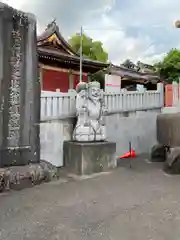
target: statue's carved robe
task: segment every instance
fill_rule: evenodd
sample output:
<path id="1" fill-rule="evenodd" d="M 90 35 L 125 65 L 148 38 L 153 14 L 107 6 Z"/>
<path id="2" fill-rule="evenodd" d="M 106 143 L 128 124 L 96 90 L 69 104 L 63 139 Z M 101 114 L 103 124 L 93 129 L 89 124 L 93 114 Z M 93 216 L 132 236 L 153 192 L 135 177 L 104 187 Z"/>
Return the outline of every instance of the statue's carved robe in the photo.
<path id="1" fill-rule="evenodd" d="M 88 91 L 86 91 L 82 90 L 77 96 L 76 104 L 77 114 L 78 120 L 75 129 L 74 128 L 73 139 L 76 141 L 80 141 L 84 142 L 89 141 L 102 141 L 106 140 L 105 126 L 102 122 L 102 115 L 104 111 L 104 105 L 103 105 L 101 100 L 99 99 L 93 99 L 88 96 Z"/>

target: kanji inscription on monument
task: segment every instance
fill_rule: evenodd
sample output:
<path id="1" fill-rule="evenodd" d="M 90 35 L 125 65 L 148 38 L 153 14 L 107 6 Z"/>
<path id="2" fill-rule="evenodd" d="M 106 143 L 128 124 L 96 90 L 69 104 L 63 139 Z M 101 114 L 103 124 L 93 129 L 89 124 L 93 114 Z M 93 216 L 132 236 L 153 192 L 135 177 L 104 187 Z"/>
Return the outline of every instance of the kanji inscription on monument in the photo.
<path id="1" fill-rule="evenodd" d="M 38 77 L 36 45 L 37 44 L 36 37 L 36 18 L 31 14 L 22 12 L 12 8 L 5 4 L 0 3 L 0 107 L 1 105 L 0 114 L 0 166 L 19 165 L 26 164 L 30 162 L 35 162 L 39 161 L 39 119 L 40 95 Z"/>

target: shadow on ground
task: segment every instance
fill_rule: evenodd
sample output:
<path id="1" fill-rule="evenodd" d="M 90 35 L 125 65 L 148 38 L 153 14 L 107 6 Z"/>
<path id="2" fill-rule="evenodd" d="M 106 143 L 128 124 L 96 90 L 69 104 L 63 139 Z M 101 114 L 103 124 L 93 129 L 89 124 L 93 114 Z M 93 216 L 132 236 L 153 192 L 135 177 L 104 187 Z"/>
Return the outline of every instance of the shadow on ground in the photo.
<path id="1" fill-rule="evenodd" d="M 119 159 L 118 160 L 118 167 L 121 168 L 127 168 L 125 169 L 130 170 L 136 172 L 143 172 L 149 171 L 155 169 L 163 169 L 163 163 L 161 162 L 151 162 L 148 154 L 141 154 L 135 158 Z"/>

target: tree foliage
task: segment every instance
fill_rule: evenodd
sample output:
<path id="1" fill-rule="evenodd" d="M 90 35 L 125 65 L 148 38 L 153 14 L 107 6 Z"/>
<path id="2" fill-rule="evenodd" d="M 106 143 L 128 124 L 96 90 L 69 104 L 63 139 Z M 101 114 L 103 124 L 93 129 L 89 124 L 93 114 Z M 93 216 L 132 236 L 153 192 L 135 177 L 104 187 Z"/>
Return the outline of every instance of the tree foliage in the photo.
<path id="1" fill-rule="evenodd" d="M 98 81 L 100 84 L 101 89 L 104 89 L 105 85 L 104 87 L 105 76 L 104 72 L 100 72 L 102 71 L 92 74 L 89 73 L 90 82 L 91 81 Z"/>
<path id="2" fill-rule="evenodd" d="M 180 77 L 180 50 L 176 49 L 171 49 L 166 55 L 162 61 L 155 64 L 154 66 L 159 73 L 162 78 L 169 83 L 171 83 L 174 81 L 179 81 Z"/>
<path id="3" fill-rule="evenodd" d="M 126 59 L 121 65 L 122 66 L 127 67 L 125 68 L 131 69 L 135 67 L 135 65 L 130 59 Z"/>
<path id="4" fill-rule="evenodd" d="M 99 61 L 105 63 L 108 61 L 108 56 L 107 52 L 103 49 L 103 44 L 99 41 L 93 41 L 93 39 L 84 34 L 82 36 L 82 50 L 83 56 L 93 60 Z M 79 34 L 75 34 L 68 41 L 72 48 L 76 53 L 78 53 L 80 52 L 80 48 L 81 38 Z"/>

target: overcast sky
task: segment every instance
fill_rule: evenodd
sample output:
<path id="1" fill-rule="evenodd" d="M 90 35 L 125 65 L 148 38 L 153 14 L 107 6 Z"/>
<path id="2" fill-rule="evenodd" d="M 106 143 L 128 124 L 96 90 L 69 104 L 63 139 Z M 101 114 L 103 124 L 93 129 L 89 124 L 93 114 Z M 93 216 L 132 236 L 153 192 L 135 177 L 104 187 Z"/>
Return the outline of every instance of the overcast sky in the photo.
<path id="1" fill-rule="evenodd" d="M 180 0 L 153 0 L 149 1 L 141 0 L 62 0 L 5 0 L 2 2 L 5 2 L 12 6 L 22 10 L 34 13 L 36 15 L 38 22 L 38 31 L 42 31 L 49 22 L 55 18 L 62 34 L 66 39 L 71 35 L 79 31 L 81 25 L 83 26 L 84 32 L 96 40 L 100 40 L 103 42 L 105 50 L 109 53 L 109 59 L 114 63 L 118 64 L 128 57 L 134 61 L 141 60 L 149 63 L 159 59 L 171 48 L 180 47 L 180 29 L 176 29 L 174 26 L 174 21 L 179 18 L 180 20 Z"/>

